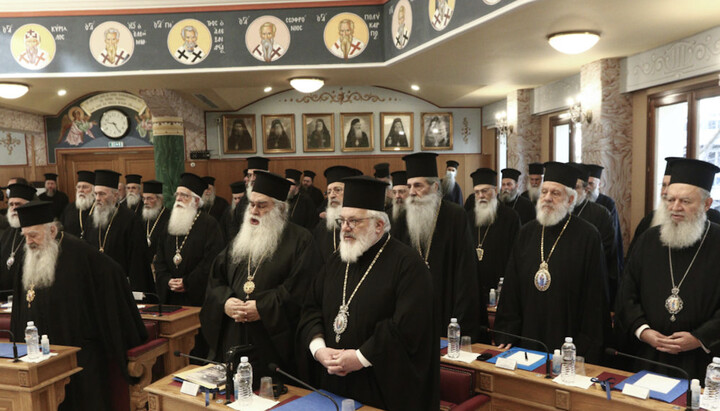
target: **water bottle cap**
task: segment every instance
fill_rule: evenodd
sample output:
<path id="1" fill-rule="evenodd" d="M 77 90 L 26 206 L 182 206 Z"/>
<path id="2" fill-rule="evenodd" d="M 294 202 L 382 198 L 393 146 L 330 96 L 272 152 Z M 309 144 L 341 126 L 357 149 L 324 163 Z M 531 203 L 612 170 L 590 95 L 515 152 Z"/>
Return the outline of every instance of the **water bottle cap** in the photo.
<path id="1" fill-rule="evenodd" d="M 566 343 L 571 343 L 573 342 L 573 338 L 571 337 L 566 337 L 565 340 Z"/>
<path id="2" fill-rule="evenodd" d="M 451 323 L 457 323 L 457 318 L 451 318 Z"/>
<path id="3" fill-rule="evenodd" d="M 242 356 L 241 359 L 241 363 L 247 363 L 248 361 L 248 357 L 246 356 Z"/>
<path id="4" fill-rule="evenodd" d="M 48 339 L 48 336 L 45 334 L 43 334 L 41 338 L 44 339 Z"/>
<path id="5" fill-rule="evenodd" d="M 559 355 L 561 354 L 561 350 L 559 349 L 555 349 L 554 351 L 554 355 Z"/>
<path id="6" fill-rule="evenodd" d="M 490 293 L 492 293 L 496 291 L 494 290 L 496 289 L 492 288 L 490 289 Z"/>
<path id="7" fill-rule="evenodd" d="M 698 388 L 700 387 L 700 383 L 698 379 L 692 379 L 691 382 L 691 387 L 694 388 Z"/>
<path id="8" fill-rule="evenodd" d="M 714 357 L 713 359 L 713 363 L 718 364 L 720 364 L 720 357 Z"/>
<path id="9" fill-rule="evenodd" d="M 34 326 L 34 321 L 28 321 L 27 324 L 27 326 Z"/>

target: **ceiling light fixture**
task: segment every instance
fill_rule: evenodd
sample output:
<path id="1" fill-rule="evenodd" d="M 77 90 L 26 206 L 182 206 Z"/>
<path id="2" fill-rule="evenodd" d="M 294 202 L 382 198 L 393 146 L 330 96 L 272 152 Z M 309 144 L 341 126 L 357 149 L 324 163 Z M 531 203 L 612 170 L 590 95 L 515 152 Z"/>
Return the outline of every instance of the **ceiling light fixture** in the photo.
<path id="1" fill-rule="evenodd" d="M 59 89 L 61 90 L 58 90 L 57 94 L 59 95 L 57 96 L 65 96 L 67 94 L 67 90 L 63 89 Z"/>
<path id="2" fill-rule="evenodd" d="M 586 51 L 593 47 L 599 40 L 600 36 L 600 32 L 590 31 L 570 31 L 554 33 L 547 36 L 547 39 L 550 45 L 556 50 L 565 54 L 578 54 Z"/>
<path id="3" fill-rule="evenodd" d="M 272 87 L 268 86 L 264 88 L 264 92 L 267 93 L 271 91 L 272 91 Z"/>
<path id="4" fill-rule="evenodd" d="M 324 84 L 324 80 L 320 78 L 294 78 L 290 80 L 290 85 L 296 90 L 302 93 L 311 93 L 316 91 L 320 89 Z"/>
<path id="5" fill-rule="evenodd" d="M 2 82 L 0 85 L 0 98 L 9 99 L 16 99 L 25 95 L 29 91 L 29 87 L 25 84 L 15 83 Z"/>
<path id="6" fill-rule="evenodd" d="M 420 89 L 419 85 L 413 84 L 411 85 L 411 89 L 415 91 L 419 91 Z"/>

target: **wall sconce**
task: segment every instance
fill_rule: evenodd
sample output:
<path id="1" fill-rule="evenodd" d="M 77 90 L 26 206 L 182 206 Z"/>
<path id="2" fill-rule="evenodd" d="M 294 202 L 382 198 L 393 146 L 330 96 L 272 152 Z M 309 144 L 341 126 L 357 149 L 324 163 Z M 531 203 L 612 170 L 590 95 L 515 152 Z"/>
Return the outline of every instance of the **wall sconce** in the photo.
<path id="1" fill-rule="evenodd" d="M 584 111 L 580 99 L 576 100 L 568 99 L 569 111 L 570 119 L 573 124 L 585 123 L 590 124 L 592 120 L 592 110 L 588 109 Z"/>
<path id="2" fill-rule="evenodd" d="M 507 145 L 507 140 L 508 134 L 512 133 L 513 128 L 512 125 L 508 124 L 506 112 L 501 112 L 496 114 L 495 119 L 496 117 L 495 127 L 499 134 L 499 139 L 502 145 Z"/>

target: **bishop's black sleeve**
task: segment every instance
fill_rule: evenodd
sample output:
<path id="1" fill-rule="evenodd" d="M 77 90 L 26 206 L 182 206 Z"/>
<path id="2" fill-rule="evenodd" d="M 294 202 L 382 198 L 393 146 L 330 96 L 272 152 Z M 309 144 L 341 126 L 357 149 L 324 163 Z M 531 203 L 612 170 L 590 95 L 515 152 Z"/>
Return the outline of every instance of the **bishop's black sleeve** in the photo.
<path id="1" fill-rule="evenodd" d="M 220 358 L 223 356 L 214 357 L 213 353 L 217 354 L 220 350 L 223 323 L 225 316 L 224 305 L 228 298 L 234 297 L 239 298 L 235 294 L 228 280 L 228 276 L 229 270 L 234 270 L 234 266 L 229 263 L 227 253 L 227 249 L 225 249 L 214 260 L 211 267 L 205 296 L 205 300 L 200 313 L 201 330 L 210 348 L 210 353 L 209 358 Z"/>
<path id="2" fill-rule="evenodd" d="M 626 341 L 637 328 L 645 324 L 649 324 L 640 299 L 640 289 L 643 285 L 640 280 L 639 276 L 641 272 L 639 253 L 633 253 L 630 257 L 626 265 L 621 287 L 615 302 L 615 316 L 616 328 L 620 333 L 621 340 Z"/>
<path id="3" fill-rule="evenodd" d="M 604 292 L 605 288 L 604 279 L 605 262 L 599 233 L 595 230 L 595 235 L 588 239 L 586 250 L 581 250 L 585 253 L 583 273 L 585 277 L 584 285 L 582 289 L 582 310 L 579 334 L 577 340 L 578 354 L 584 356 L 589 363 L 598 363 L 602 357 L 602 349 L 605 342 L 605 333 L 609 328 L 610 321 L 608 303 Z"/>
<path id="4" fill-rule="evenodd" d="M 520 286 L 520 281 L 518 277 L 516 255 L 518 255 L 519 244 L 516 242 L 512 249 L 506 269 L 505 274 L 501 297 L 498 303 L 494 328 L 498 330 L 517 335 L 520 335 L 522 328 L 522 300 Z M 516 344 L 517 340 L 511 337 L 495 334 L 492 338 L 497 345 L 510 343 Z"/>
<path id="5" fill-rule="evenodd" d="M 452 286 L 454 299 L 453 304 L 453 316 L 457 317 L 458 321 L 463 328 L 463 332 L 470 336 L 473 341 L 487 341 L 487 335 L 479 330 L 481 325 L 488 326 L 487 307 L 480 303 L 481 299 L 478 293 L 477 262 L 470 228 L 466 213 L 463 211 L 457 214 L 462 219 L 462 223 L 455 226 L 464 228 L 463 233 L 458 233 L 461 239 L 454 258 L 456 262 L 453 282 Z"/>
<path id="6" fill-rule="evenodd" d="M 127 244 L 127 254 L 126 258 L 129 263 L 128 273 L 132 290 L 137 291 L 154 292 L 156 291 L 150 267 L 146 262 L 146 240 L 143 227 L 139 218 L 133 216 L 131 221 L 130 238 Z"/>
<path id="7" fill-rule="evenodd" d="M 183 282 L 189 301 L 194 302 L 199 305 L 202 305 L 207 287 L 211 265 L 213 261 L 223 248 L 223 239 L 219 225 L 214 218 L 207 218 L 207 224 L 205 228 L 203 242 L 202 260 L 195 266 L 193 270 L 183 276 Z M 169 277 L 165 282 L 166 288 Z"/>

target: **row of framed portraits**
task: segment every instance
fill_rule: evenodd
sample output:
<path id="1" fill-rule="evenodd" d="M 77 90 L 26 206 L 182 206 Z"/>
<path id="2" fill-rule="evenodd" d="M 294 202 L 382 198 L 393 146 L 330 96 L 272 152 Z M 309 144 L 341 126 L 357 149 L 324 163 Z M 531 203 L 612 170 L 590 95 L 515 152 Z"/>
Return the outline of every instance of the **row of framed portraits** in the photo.
<path id="1" fill-rule="evenodd" d="M 222 115 L 224 154 L 254 154 L 258 152 L 256 133 L 256 114 Z M 394 112 L 392 113 L 380 113 L 380 131 L 379 146 L 381 151 L 414 151 L 414 112 Z M 340 121 L 339 130 L 341 134 L 340 147 L 342 152 L 351 152 L 374 151 L 375 141 L 373 121 L 374 113 L 340 113 Z M 296 153 L 295 122 L 295 114 L 261 115 L 262 153 Z M 310 113 L 302 115 L 302 132 L 303 152 L 334 152 L 336 148 L 335 113 Z M 434 113 L 421 113 L 421 149 L 430 151 L 451 150 L 453 146 L 453 113 L 445 112 Z"/>

